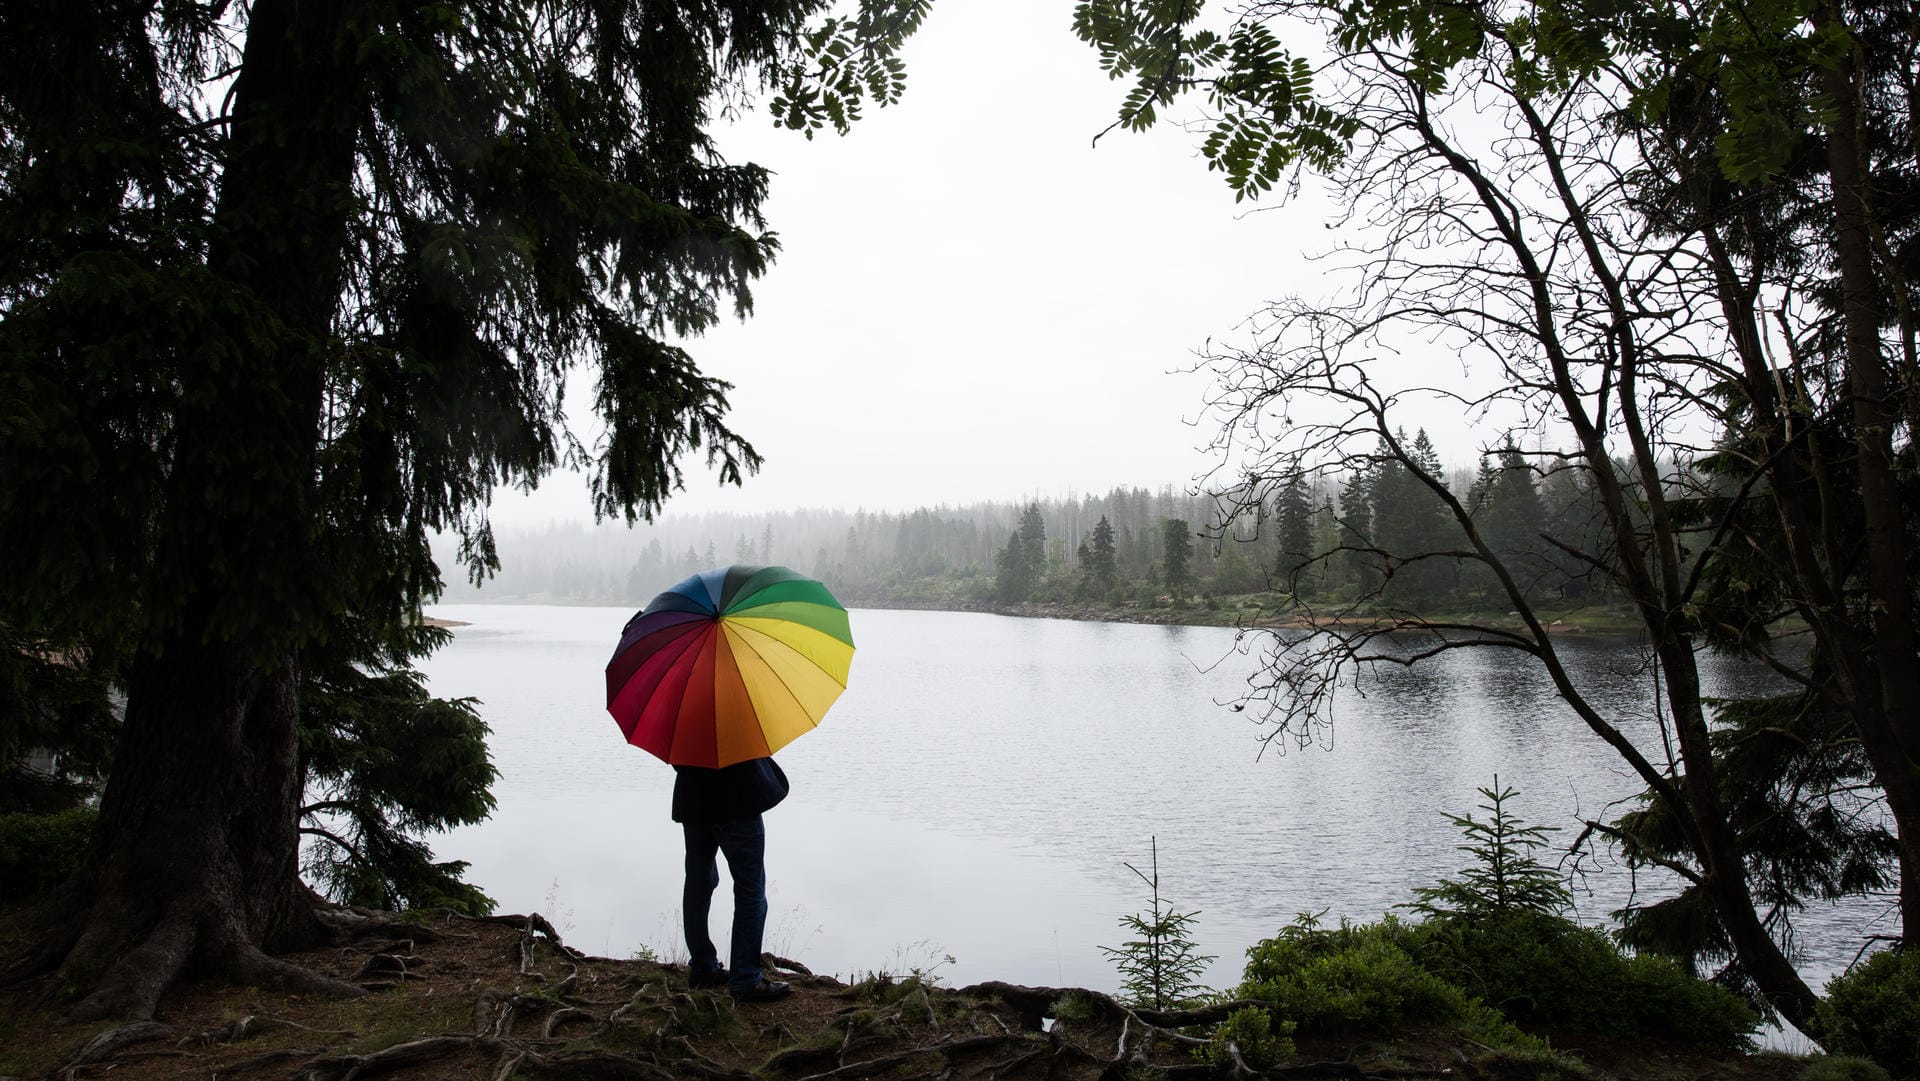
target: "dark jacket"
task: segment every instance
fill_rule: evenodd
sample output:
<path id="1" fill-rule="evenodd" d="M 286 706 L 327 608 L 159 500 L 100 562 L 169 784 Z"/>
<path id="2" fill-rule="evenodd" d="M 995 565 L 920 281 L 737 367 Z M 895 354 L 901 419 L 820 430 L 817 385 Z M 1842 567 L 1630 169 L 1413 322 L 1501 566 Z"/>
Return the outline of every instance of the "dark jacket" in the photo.
<path id="1" fill-rule="evenodd" d="M 717 823 L 750 819 L 778 804 L 788 794 L 789 784 L 786 775 L 770 756 L 749 760 L 718 769 L 675 765 L 677 774 L 672 801 L 672 820 L 684 823 Z"/>

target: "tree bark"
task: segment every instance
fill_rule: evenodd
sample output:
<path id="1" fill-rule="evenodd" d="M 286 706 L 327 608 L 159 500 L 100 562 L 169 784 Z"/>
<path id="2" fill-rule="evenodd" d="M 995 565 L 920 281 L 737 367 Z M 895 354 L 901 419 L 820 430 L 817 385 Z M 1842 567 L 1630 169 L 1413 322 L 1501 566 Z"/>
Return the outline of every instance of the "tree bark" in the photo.
<path id="1" fill-rule="evenodd" d="M 57 985 L 80 994 L 70 1018 L 150 1017 L 167 987 L 183 973 L 217 974 L 249 983 L 346 994 L 357 991 L 267 956 L 316 942 L 322 929 L 298 872 L 300 645 L 322 629 L 332 599 L 316 551 L 321 525 L 313 494 L 325 357 L 340 291 L 358 127 L 364 108 L 347 0 L 257 0 L 251 7 L 209 257 L 217 296 L 245 327 L 209 343 L 177 420 L 165 508 L 154 538 L 156 589 L 144 602 L 157 629 L 136 653 L 123 734 L 103 797 L 95 842 L 75 895 Z"/>
<path id="2" fill-rule="evenodd" d="M 1834 112 L 1827 143 L 1835 232 L 1835 254 L 1842 284 L 1844 353 L 1850 393 L 1868 575 L 1871 656 L 1877 672 L 1877 700 L 1866 686 L 1854 712 L 1857 728 L 1897 823 L 1901 854 L 1900 885 L 1903 939 L 1920 942 L 1920 936 L 1920 777 L 1920 662 L 1907 560 L 1907 532 L 1899 496 L 1893 440 L 1900 416 L 1889 383 L 1880 334 L 1883 313 L 1873 260 L 1871 191 L 1859 139 L 1860 103 L 1852 53 L 1823 73 L 1823 85 Z M 1818 29 L 1846 25 L 1840 5 L 1818 7 L 1811 18 Z"/>

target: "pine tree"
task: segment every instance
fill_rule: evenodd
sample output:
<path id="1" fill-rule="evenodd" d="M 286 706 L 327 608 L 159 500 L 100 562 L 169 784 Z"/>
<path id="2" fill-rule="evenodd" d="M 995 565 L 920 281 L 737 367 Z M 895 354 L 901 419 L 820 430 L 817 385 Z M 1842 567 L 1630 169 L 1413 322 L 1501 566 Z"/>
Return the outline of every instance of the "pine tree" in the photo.
<path id="1" fill-rule="evenodd" d="M 1185 519 L 1167 518 L 1161 521 L 1164 581 L 1176 604 L 1191 596 L 1193 588 L 1192 565 L 1193 548 L 1191 527 Z"/>
<path id="2" fill-rule="evenodd" d="M 1473 865 L 1435 886 L 1415 888 L 1416 901 L 1405 906 L 1431 916 L 1467 916 L 1530 910 L 1558 916 L 1572 906 L 1572 895 L 1557 871 L 1540 863 L 1534 853 L 1547 846 L 1546 836 L 1555 829 L 1526 824 L 1508 810 L 1507 804 L 1518 792 L 1500 785 L 1496 774 L 1491 787 L 1478 789 L 1486 801 L 1480 808 L 1489 814 L 1484 821 L 1469 815 L 1446 815 L 1467 841 L 1457 848 L 1473 857 Z"/>
<path id="3" fill-rule="evenodd" d="M 88 858 L 60 905 L 43 908 L 29 961 L 77 998 L 68 1018 L 147 1017 L 183 969 L 312 992 L 356 991 L 269 955 L 318 943 L 326 915 L 299 879 L 303 696 L 315 671 L 404 655 L 406 626 L 442 586 L 430 538 L 445 529 L 479 574 L 498 563 L 485 509 L 497 484 L 526 484 L 584 457 L 596 513 L 633 520 L 653 515 L 684 480 L 680 463 L 697 449 L 728 483 L 759 467 L 759 454 L 727 425 L 729 385 L 702 372 L 686 346 L 730 311 L 743 314 L 777 247 L 762 218 L 768 172 L 722 158 L 709 135 L 718 110 L 758 86 L 778 86 L 784 119 L 806 129 L 858 113 L 859 98 L 898 95 L 895 50 L 924 4 L 873 0 L 854 18 L 826 21 L 824 0 L 630 4 L 255 0 L 242 4 L 4 4 L 0 19 L 0 441 L 0 623 L 59 649 L 125 643 L 125 708 Z M 561 391 L 583 366 L 603 428 L 592 454 L 569 428 Z M 821 86 L 816 52 L 849 59 Z"/>
<path id="4" fill-rule="evenodd" d="M 1347 478 L 1340 495 L 1339 530 L 1338 542 L 1343 554 L 1342 563 L 1346 578 L 1356 596 L 1363 597 L 1373 594 L 1379 589 L 1383 574 L 1383 564 L 1374 549 L 1375 524 L 1373 511 L 1381 468 L 1375 459 L 1362 459 Z"/>
<path id="5" fill-rule="evenodd" d="M 1001 602 L 1010 604 L 1023 602 L 1031 598 L 1036 569 L 1030 554 L 1030 548 L 1016 529 L 1010 534 L 1007 544 L 998 555 L 996 571 L 996 595 Z"/>
<path id="6" fill-rule="evenodd" d="M 1314 595 L 1314 575 L 1310 563 L 1316 553 L 1314 548 L 1311 493 L 1304 476 L 1296 471 L 1282 488 L 1276 501 L 1275 518 L 1279 536 L 1280 551 L 1276 574 L 1279 587 L 1299 598 Z"/>
<path id="7" fill-rule="evenodd" d="M 1192 936 L 1192 925 L 1198 913 L 1180 913 L 1162 900 L 1157 865 L 1157 838 L 1153 840 L 1151 877 L 1129 864 L 1124 865 L 1151 888 L 1151 907 L 1147 913 L 1122 916 L 1119 923 L 1138 936 L 1119 947 L 1100 947 L 1118 968 L 1127 1000 L 1134 1005 L 1160 1010 L 1175 1009 L 1197 998 L 1206 991 L 1197 979 L 1216 957 L 1199 954 Z"/>
<path id="8" fill-rule="evenodd" d="M 1430 554 L 1453 547 L 1454 527 L 1446 507 L 1420 476 L 1440 478 L 1442 466 L 1427 434 L 1422 428 L 1410 440 L 1402 430 L 1394 438 L 1405 454 L 1405 462 L 1382 447 L 1384 458 L 1377 463 L 1373 494 L 1374 542 L 1386 553 L 1395 570 L 1385 586 L 1385 597 L 1394 604 L 1420 613 L 1449 599 L 1458 574 L 1452 560 L 1433 559 Z"/>
<path id="9" fill-rule="evenodd" d="M 1029 594 L 1038 586 L 1048 567 L 1048 557 L 1046 549 L 1046 530 L 1043 517 L 1037 502 L 1030 502 L 1022 515 L 1018 535 L 1023 552 L 1023 559 L 1029 575 Z"/>
<path id="10" fill-rule="evenodd" d="M 1546 514 L 1531 466 L 1518 448 L 1510 443 L 1498 454 L 1499 468 L 1493 475 L 1485 512 L 1476 516 L 1485 522 L 1480 527 L 1488 547 L 1505 562 L 1510 573 L 1521 586 L 1530 600 L 1542 596 L 1545 574 L 1550 569 L 1543 559 L 1545 546 L 1538 536 L 1547 526 Z"/>
<path id="11" fill-rule="evenodd" d="M 1119 577 L 1115 531 L 1107 517 L 1102 515 L 1093 529 L 1090 553 L 1094 580 L 1101 595 L 1108 595 L 1118 586 Z"/>

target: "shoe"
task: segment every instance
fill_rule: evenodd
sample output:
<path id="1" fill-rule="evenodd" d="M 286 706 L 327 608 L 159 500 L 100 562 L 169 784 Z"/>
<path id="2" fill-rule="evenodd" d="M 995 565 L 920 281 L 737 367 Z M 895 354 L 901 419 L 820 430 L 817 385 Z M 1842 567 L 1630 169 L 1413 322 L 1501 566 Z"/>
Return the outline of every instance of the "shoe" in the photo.
<path id="1" fill-rule="evenodd" d="M 723 968 L 717 968 L 705 973 L 695 970 L 689 970 L 688 983 L 691 989 L 706 989 L 715 988 L 725 985 L 728 981 L 728 972 Z"/>
<path id="2" fill-rule="evenodd" d="M 791 992 L 790 984 L 782 981 L 770 981 L 763 978 L 752 987 L 745 990 L 734 990 L 730 992 L 734 1000 L 746 1002 L 771 1001 L 787 997 Z"/>

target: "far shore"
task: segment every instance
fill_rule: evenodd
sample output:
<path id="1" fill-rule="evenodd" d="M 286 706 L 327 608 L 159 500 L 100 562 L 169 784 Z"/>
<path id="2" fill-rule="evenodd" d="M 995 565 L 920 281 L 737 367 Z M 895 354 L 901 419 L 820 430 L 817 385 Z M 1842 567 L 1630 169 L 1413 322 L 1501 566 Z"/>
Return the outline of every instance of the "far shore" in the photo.
<path id="1" fill-rule="evenodd" d="M 1073 621 L 1290 630 L 1394 628 L 1412 632 L 1420 631 L 1416 617 L 1395 618 L 1361 613 L 1308 614 L 1296 611 L 1280 612 L 1250 604 L 1184 605 L 1107 605 L 1084 602 L 1029 602 L 1006 604 L 961 598 L 899 598 L 884 600 L 850 598 L 847 607 L 883 610 L 945 611 Z M 1594 605 L 1553 613 L 1536 613 L 1545 631 L 1552 636 L 1592 635 L 1616 636 L 1640 633 L 1639 622 L 1630 612 Z M 1450 613 L 1429 618 L 1463 634 L 1475 626 L 1498 631 L 1525 631 L 1525 626 L 1517 613 Z M 448 602 L 492 605 L 622 606 L 622 602 L 533 594 L 478 601 Z M 431 626 L 458 627 L 468 622 L 429 616 L 424 622 Z"/>

